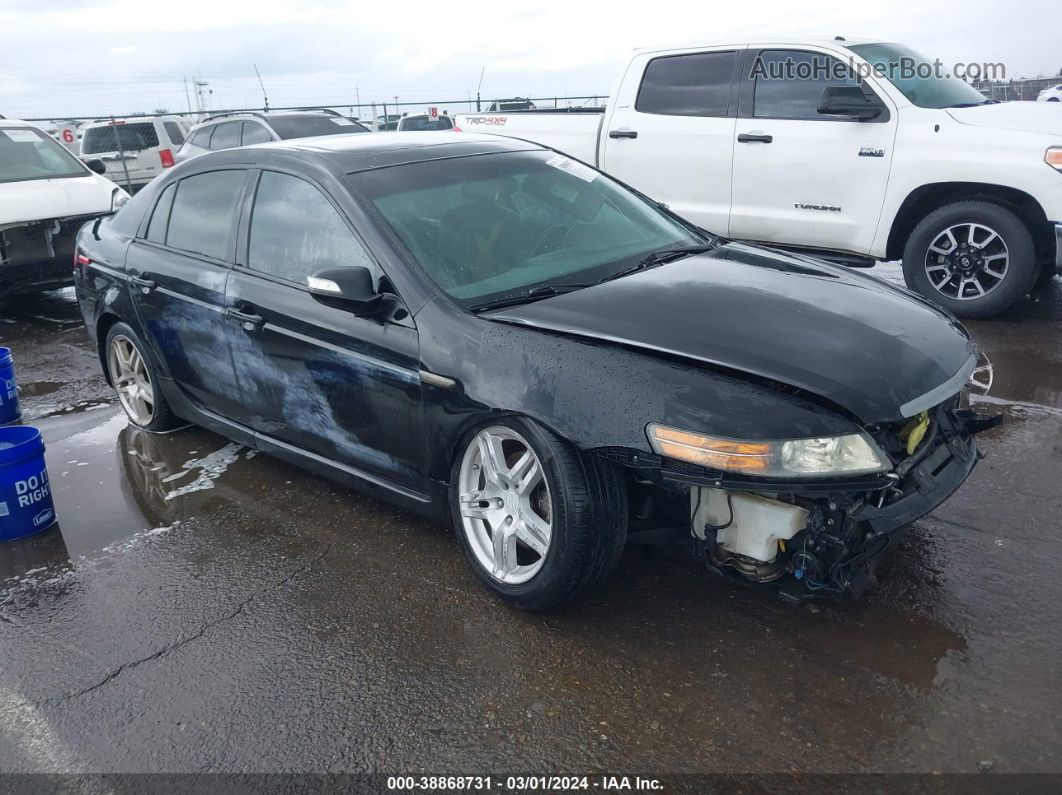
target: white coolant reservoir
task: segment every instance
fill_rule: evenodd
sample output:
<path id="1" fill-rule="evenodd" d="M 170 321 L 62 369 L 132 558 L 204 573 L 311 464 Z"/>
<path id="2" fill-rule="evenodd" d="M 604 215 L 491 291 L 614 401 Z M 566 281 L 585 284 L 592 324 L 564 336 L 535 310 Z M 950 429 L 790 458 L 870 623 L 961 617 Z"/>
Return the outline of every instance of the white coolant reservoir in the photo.
<path id="1" fill-rule="evenodd" d="M 692 527 L 695 535 L 703 540 L 705 536 L 705 525 L 728 526 L 716 531 L 716 541 L 723 549 L 760 561 L 769 562 L 774 560 L 778 551 L 778 541 L 790 539 L 806 526 L 808 511 L 803 508 L 752 494 L 731 491 L 729 505 L 726 490 L 694 486 L 691 490 Z"/>

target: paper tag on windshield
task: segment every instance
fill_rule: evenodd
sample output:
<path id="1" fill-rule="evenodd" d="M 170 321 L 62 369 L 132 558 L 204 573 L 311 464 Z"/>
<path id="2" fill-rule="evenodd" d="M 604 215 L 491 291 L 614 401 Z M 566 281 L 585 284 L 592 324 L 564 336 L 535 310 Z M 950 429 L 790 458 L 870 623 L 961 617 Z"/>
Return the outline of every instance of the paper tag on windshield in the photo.
<path id="1" fill-rule="evenodd" d="M 36 133 L 31 130 L 25 129 L 17 129 L 7 128 L 0 131 L 8 137 L 12 142 L 29 143 L 36 143 L 42 140 Z"/>
<path id="2" fill-rule="evenodd" d="M 354 126 L 355 123 L 349 119 L 343 118 L 333 118 L 332 120 L 336 125 L 343 126 Z"/>
<path id="3" fill-rule="evenodd" d="M 549 165 L 569 173 L 574 176 L 587 182 L 593 182 L 597 176 L 597 172 L 583 164 L 561 155 L 556 155 L 545 162 Z"/>

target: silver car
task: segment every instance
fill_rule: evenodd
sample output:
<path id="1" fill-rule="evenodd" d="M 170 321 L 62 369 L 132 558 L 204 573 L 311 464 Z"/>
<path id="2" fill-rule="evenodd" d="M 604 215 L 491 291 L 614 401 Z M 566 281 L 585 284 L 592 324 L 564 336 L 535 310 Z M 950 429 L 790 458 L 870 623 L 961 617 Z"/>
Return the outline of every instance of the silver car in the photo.
<path id="1" fill-rule="evenodd" d="M 276 141 L 319 136 L 369 132 L 367 128 L 355 121 L 332 111 L 299 111 L 274 113 L 244 112 L 222 113 L 211 116 L 192 128 L 184 144 L 176 154 L 176 162 L 181 162 L 208 151 L 215 151 Z"/>

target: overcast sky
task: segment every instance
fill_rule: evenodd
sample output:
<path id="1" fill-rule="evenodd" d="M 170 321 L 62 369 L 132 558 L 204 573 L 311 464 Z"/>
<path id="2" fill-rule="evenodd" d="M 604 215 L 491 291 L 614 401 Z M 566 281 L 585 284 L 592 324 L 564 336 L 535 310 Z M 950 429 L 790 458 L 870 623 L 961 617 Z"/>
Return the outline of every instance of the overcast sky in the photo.
<path id="1" fill-rule="evenodd" d="M 944 62 L 1004 62 L 1009 76 L 1056 74 L 1062 66 L 1057 3 L 1053 0 L 939 2 L 914 0 L 885 3 L 829 0 L 800 4 L 785 0 L 721 4 L 672 0 L 631 3 L 575 0 L 547 5 L 538 0 L 508 0 L 410 3 L 399 0 L 180 0 L 169 4 L 139 0 L 0 0 L 0 113 L 10 118 L 121 114 L 163 108 L 182 112 L 196 105 L 191 85 L 186 93 L 182 78 L 209 81 L 211 109 L 260 106 L 263 99 L 252 66 L 257 63 L 272 106 L 382 102 L 436 101 L 454 111 L 467 109 L 455 103 L 473 96 L 483 67 L 483 99 L 510 95 L 543 96 L 607 93 L 627 53 L 634 47 L 747 35 L 795 34 L 865 36 L 904 43 Z"/>

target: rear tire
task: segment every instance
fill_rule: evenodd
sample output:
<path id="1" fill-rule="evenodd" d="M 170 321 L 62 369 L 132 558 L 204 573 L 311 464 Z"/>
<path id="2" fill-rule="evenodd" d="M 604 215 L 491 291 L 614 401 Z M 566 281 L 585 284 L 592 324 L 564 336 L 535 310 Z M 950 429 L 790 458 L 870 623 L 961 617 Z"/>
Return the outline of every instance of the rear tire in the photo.
<path id="1" fill-rule="evenodd" d="M 162 391 L 158 372 L 148 354 L 147 349 L 135 331 L 126 323 L 118 322 L 108 330 L 103 350 L 108 376 L 117 393 L 119 402 L 131 423 L 147 431 L 158 432 L 170 430 L 181 424 L 172 411 Z"/>
<path id="2" fill-rule="evenodd" d="M 927 215 L 911 233 L 903 252 L 903 272 L 908 286 L 958 316 L 966 318 L 988 318 L 1003 312 L 1029 293 L 1038 272 L 1034 242 L 1028 228 L 1013 212 L 998 205 L 982 201 L 963 201 L 944 206 Z"/>
<path id="3" fill-rule="evenodd" d="M 451 514 L 458 542 L 477 578 L 496 595 L 514 606 L 529 610 L 547 610 L 578 602 L 600 586 L 612 572 L 623 550 L 627 534 L 627 494 L 614 467 L 599 457 L 581 453 L 565 440 L 532 421 L 518 417 L 501 417 L 468 433 L 462 441 L 451 472 L 450 491 Z M 548 527 L 548 542 L 543 555 L 532 546 L 524 546 L 519 532 L 513 531 L 512 567 L 506 563 L 506 528 L 523 525 L 518 500 L 508 495 L 532 464 L 524 464 L 527 448 L 535 455 L 542 477 L 537 493 L 538 515 Z M 482 444 L 492 445 L 491 438 L 497 441 L 498 487 L 491 484 Z"/>

